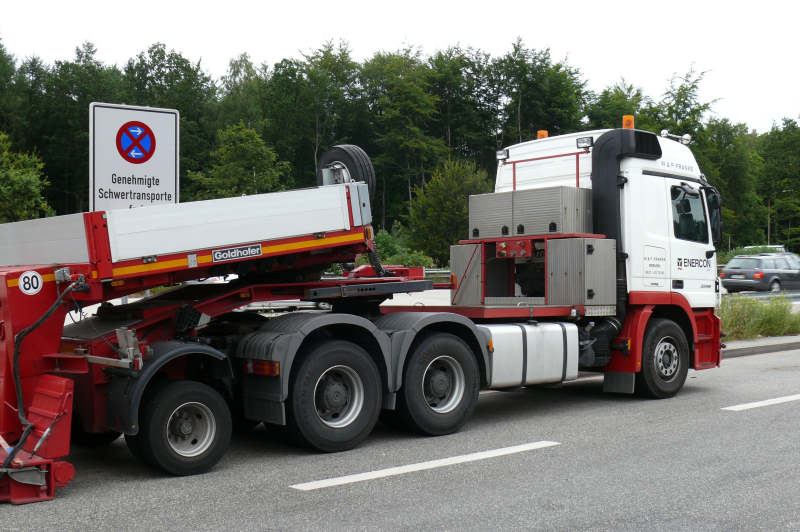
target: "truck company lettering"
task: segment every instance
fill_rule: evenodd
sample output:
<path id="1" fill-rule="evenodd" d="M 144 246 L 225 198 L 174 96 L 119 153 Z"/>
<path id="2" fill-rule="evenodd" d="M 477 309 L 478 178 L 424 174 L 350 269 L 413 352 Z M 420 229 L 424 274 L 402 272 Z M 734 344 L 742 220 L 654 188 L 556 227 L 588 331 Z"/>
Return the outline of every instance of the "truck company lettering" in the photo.
<path id="1" fill-rule="evenodd" d="M 220 262 L 262 255 L 262 249 L 260 244 L 258 245 L 252 245 L 235 247 L 216 250 L 212 251 L 212 258 L 213 262 Z"/>
<path id="2" fill-rule="evenodd" d="M 691 173 L 695 171 L 695 166 L 691 165 L 669 161 L 661 160 L 660 165 L 661 167 L 671 169 L 675 169 Z"/>
<path id="3" fill-rule="evenodd" d="M 709 259 L 691 258 L 677 258 L 677 264 L 678 268 L 686 267 L 687 268 L 711 268 L 711 262 Z"/>

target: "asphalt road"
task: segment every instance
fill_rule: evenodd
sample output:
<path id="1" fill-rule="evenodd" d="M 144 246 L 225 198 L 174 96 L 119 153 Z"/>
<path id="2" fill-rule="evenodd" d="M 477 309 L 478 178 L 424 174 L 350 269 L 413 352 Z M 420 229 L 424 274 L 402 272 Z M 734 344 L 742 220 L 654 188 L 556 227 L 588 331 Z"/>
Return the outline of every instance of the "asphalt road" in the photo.
<path id="1" fill-rule="evenodd" d="M 133 461 L 122 440 L 98 450 L 76 449 L 71 459 L 78 475 L 67 487 L 58 490 L 54 501 L 23 506 L 0 505 L 0 530 L 235 530 L 258 529 L 293 530 L 499 530 L 800 530 L 800 400 L 735 411 L 722 408 L 800 394 L 800 351 L 789 351 L 725 360 L 721 369 L 691 373 L 684 389 L 676 398 L 658 401 L 602 394 L 600 378 L 590 378 L 558 388 L 483 393 L 472 420 L 459 434 L 436 438 L 421 438 L 380 425 L 363 446 L 345 453 L 323 455 L 296 449 L 262 429 L 236 438 L 226 456 L 210 474 L 186 478 L 167 477 Z M 357 482 L 301 491 L 291 486 L 370 471 L 375 476 L 398 472 L 385 469 L 498 449 L 500 455 L 462 463 L 416 465 L 431 468 Z M 550 446 L 515 452 L 507 447 L 538 442 L 558 443 Z"/>

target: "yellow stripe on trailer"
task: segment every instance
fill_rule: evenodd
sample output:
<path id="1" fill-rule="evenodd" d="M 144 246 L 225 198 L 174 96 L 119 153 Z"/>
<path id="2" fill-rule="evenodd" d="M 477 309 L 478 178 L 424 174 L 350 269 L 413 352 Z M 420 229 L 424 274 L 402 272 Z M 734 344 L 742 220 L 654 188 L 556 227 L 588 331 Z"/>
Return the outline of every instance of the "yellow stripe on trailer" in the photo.
<path id="1" fill-rule="evenodd" d="M 20 284 L 18 278 L 13 279 L 7 279 L 7 287 L 16 287 Z M 53 273 L 42 275 L 42 280 L 45 282 L 55 281 L 55 277 Z"/>
<path id="2" fill-rule="evenodd" d="M 322 247 L 333 244 L 342 244 L 359 242 L 364 240 L 364 235 L 360 233 L 325 238 L 278 244 L 270 246 L 262 246 L 262 254 L 266 255 L 288 251 L 311 248 Z M 112 273 L 114 277 L 129 275 L 137 273 L 151 272 L 183 267 L 188 267 L 188 259 L 184 257 L 179 259 L 175 259 L 167 261 L 113 268 Z M 197 256 L 197 264 L 207 264 L 212 262 L 212 254 L 206 254 Z"/>

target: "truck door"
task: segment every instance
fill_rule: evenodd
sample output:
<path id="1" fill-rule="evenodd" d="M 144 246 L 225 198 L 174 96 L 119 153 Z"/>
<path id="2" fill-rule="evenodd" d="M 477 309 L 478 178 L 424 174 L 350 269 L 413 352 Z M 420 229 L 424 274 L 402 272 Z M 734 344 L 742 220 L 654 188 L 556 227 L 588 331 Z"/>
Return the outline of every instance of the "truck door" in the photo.
<path id="1" fill-rule="evenodd" d="M 709 229 L 708 215 L 702 190 L 696 185 L 676 178 L 665 178 L 666 198 L 671 204 L 670 258 L 671 290 L 685 296 L 692 308 L 715 306 L 716 300 L 715 286 L 716 276 L 716 259 Z"/>

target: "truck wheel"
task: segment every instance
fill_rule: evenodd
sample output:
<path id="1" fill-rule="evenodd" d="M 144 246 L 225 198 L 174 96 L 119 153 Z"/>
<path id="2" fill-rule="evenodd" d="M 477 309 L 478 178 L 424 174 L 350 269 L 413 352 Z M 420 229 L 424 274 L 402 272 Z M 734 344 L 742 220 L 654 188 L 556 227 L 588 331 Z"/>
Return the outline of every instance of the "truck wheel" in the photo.
<path id="1" fill-rule="evenodd" d="M 231 415 L 227 403 L 219 393 L 208 385 L 193 381 L 180 381 L 169 383 L 158 390 L 145 407 L 138 436 L 127 440 L 133 454 L 154 465 L 173 475 L 190 475 L 205 472 L 218 462 L 229 445 L 232 429 Z"/>
<path id="2" fill-rule="evenodd" d="M 370 199 L 374 198 L 376 185 L 376 181 L 374 168 L 370 159 L 364 150 L 356 145 L 345 144 L 334 146 L 330 149 L 322 154 L 319 161 L 317 171 L 317 185 L 323 185 L 323 169 L 341 166 L 345 166 L 350 177 L 349 181 L 358 181 L 365 182 L 368 186 Z"/>
<path id="3" fill-rule="evenodd" d="M 645 333 L 642 357 L 642 367 L 641 372 L 636 374 L 636 382 L 635 389 L 638 395 L 655 398 L 665 398 L 674 396 L 682 387 L 687 377 L 689 362 L 689 347 L 684 333 L 680 326 L 668 319 L 655 318 L 650 320 Z"/>
<path id="4" fill-rule="evenodd" d="M 478 398 L 479 388 L 479 371 L 475 357 L 470 348 L 459 338 L 451 334 L 439 333 L 426 339 L 410 354 L 405 367 L 402 387 L 398 395 L 398 415 L 408 428 L 426 435 L 442 435 L 457 431 L 466 421 L 473 411 Z"/>
<path id="5" fill-rule="evenodd" d="M 354 447 L 366 438 L 375 426 L 380 411 L 381 399 L 380 375 L 374 362 L 363 348 L 350 342 L 339 340 L 329 340 L 317 344 L 307 351 L 292 377 L 287 405 L 287 419 L 291 433 L 299 443 L 320 451 L 331 452 L 346 450 Z"/>

